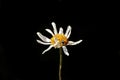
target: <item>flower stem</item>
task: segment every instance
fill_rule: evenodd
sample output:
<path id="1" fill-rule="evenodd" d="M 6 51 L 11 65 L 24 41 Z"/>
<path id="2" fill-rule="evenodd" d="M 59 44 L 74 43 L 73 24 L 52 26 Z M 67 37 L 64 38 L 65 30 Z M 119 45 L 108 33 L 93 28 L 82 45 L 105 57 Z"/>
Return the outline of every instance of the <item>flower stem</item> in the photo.
<path id="1" fill-rule="evenodd" d="M 62 80 L 61 74 L 62 64 L 62 48 L 59 48 L 59 56 L 60 54 L 59 59 L 59 80 Z"/>

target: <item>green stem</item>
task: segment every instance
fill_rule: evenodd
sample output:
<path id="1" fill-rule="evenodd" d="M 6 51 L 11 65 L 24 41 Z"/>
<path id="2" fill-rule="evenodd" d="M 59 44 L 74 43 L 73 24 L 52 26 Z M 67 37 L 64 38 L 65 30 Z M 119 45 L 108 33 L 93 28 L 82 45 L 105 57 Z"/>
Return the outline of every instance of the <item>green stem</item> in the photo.
<path id="1" fill-rule="evenodd" d="M 62 48 L 60 48 L 59 51 L 59 56 L 60 54 L 59 60 L 60 58 L 59 63 L 59 80 L 62 80 L 61 74 L 62 64 Z"/>

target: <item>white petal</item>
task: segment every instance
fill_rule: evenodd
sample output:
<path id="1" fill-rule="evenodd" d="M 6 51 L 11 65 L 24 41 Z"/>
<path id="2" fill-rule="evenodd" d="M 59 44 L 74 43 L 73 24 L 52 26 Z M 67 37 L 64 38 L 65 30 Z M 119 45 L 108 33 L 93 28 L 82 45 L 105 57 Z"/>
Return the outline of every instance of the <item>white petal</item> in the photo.
<path id="1" fill-rule="evenodd" d="M 69 41 L 67 45 L 76 45 L 82 42 L 84 40 L 78 40 L 80 41 L 72 42 L 74 41 Z"/>
<path id="2" fill-rule="evenodd" d="M 48 32 L 53 36 L 54 36 L 53 32 L 49 29 L 44 29 Z"/>
<path id="3" fill-rule="evenodd" d="M 55 41 L 55 42 L 54 46 L 53 44 L 54 48 L 59 48 L 59 41 Z"/>
<path id="4" fill-rule="evenodd" d="M 50 45 L 47 49 L 42 52 L 42 54 L 43 54 L 48 51 L 54 46 Z"/>
<path id="5" fill-rule="evenodd" d="M 65 55 L 69 56 L 68 50 L 67 50 L 66 46 L 62 46 L 63 50 L 65 54 Z"/>
<path id="6" fill-rule="evenodd" d="M 52 43 L 41 42 L 43 41 L 37 40 L 38 43 L 45 45 L 50 45 Z"/>
<path id="7" fill-rule="evenodd" d="M 44 36 L 39 32 L 37 32 L 37 34 L 40 38 L 42 40 L 45 42 L 50 42 L 50 39 L 45 36 Z"/>
<path id="8" fill-rule="evenodd" d="M 53 27 L 54 34 L 57 34 L 57 30 L 56 25 L 54 22 L 51 23 Z"/>
<path id="9" fill-rule="evenodd" d="M 59 34 L 63 34 L 63 29 L 64 28 L 60 27 L 59 32 Z"/>
<path id="10" fill-rule="evenodd" d="M 72 30 L 71 26 L 68 26 L 65 34 L 66 37 L 69 38 L 71 33 L 71 28 Z"/>

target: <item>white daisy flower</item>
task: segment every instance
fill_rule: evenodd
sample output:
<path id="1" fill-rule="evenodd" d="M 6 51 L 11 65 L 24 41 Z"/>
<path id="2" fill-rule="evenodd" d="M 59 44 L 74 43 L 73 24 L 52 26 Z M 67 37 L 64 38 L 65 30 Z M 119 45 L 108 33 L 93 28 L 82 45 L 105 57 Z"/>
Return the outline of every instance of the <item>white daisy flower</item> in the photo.
<path id="1" fill-rule="evenodd" d="M 69 56 L 68 50 L 67 50 L 66 46 L 69 45 L 76 45 L 82 42 L 82 40 L 76 41 L 77 42 L 72 41 L 68 41 L 69 38 L 71 34 L 71 28 L 72 30 L 71 26 L 68 26 L 66 31 L 64 35 L 63 30 L 63 29 L 61 26 L 58 33 L 57 30 L 55 22 L 50 23 L 52 24 L 53 28 L 53 32 L 49 29 L 45 29 L 46 31 L 52 35 L 51 39 L 50 39 L 45 36 L 44 36 L 39 32 L 37 32 L 37 34 L 41 40 L 37 40 L 38 43 L 45 45 L 50 45 L 47 49 L 42 52 L 42 54 L 43 54 L 51 49 L 52 47 L 57 48 L 61 48 L 62 46 L 63 51 L 65 54 L 65 55 Z"/>

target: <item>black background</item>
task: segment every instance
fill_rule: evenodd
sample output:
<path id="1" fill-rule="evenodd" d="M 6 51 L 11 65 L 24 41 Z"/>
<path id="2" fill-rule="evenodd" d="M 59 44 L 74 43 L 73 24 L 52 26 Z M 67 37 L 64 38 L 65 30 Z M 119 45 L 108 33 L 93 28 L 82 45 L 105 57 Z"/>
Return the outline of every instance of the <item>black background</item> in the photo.
<path id="1" fill-rule="evenodd" d="M 91 79 L 101 79 L 116 78 L 119 74 L 119 62 L 120 58 L 119 39 L 119 25 L 116 25 L 117 21 L 114 17 L 117 17 L 112 15 L 111 11 L 112 7 L 108 5 L 104 2 L 81 1 L 59 0 L 51 0 L 31 1 L 9 1 L 5 0 L 1 2 L 0 8 L 1 12 L 0 17 L 1 20 L 0 25 L 0 80 L 58 80 L 59 50 L 53 48 L 49 51 L 43 55 L 40 54 L 48 47 L 37 43 L 36 40 L 40 38 L 36 34 L 36 32 L 40 32 L 44 35 L 50 37 L 52 36 L 44 29 L 49 28 L 52 30 L 51 22 L 55 22 L 58 28 L 62 26 L 65 32 L 68 25 L 72 25 L 72 32 L 70 40 L 75 41 L 80 40 L 78 39 L 83 39 L 83 42 L 81 44 L 74 46 L 67 46 L 70 55 L 69 57 L 63 54 L 63 61 L 62 76 L 63 80 L 68 80 Z M 110 8 L 110 13 L 109 11 Z"/>

